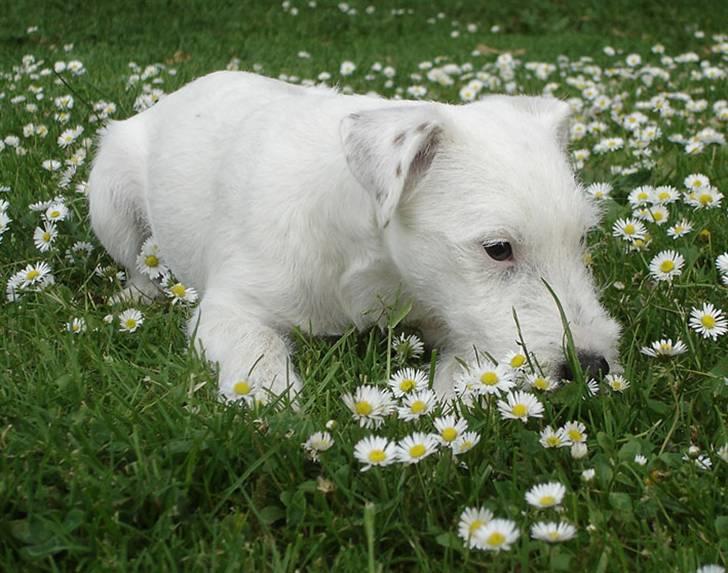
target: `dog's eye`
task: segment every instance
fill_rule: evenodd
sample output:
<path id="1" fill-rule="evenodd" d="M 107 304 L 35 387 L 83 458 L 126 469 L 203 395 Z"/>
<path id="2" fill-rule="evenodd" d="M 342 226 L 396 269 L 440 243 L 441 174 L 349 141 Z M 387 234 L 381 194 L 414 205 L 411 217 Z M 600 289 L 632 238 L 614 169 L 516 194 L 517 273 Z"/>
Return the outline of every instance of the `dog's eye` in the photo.
<path id="1" fill-rule="evenodd" d="M 508 242 L 495 242 L 497 243 L 484 244 L 483 246 L 487 254 L 493 259 L 497 261 L 505 261 L 513 259 L 511 244 Z"/>

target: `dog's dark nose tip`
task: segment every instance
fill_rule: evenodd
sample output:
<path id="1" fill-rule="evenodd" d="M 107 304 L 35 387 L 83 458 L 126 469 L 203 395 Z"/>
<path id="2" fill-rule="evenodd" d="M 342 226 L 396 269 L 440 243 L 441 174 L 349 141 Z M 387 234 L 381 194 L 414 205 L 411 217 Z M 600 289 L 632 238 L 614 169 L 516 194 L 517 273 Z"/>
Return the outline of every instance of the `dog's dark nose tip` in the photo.
<path id="1" fill-rule="evenodd" d="M 604 376 L 609 373 L 610 369 L 609 364 L 603 355 L 592 353 L 578 353 L 578 357 L 582 370 L 587 378 L 594 377 L 598 375 Z M 574 376 L 571 366 L 568 362 L 563 362 L 557 370 L 557 376 L 561 379 L 573 380 Z"/>

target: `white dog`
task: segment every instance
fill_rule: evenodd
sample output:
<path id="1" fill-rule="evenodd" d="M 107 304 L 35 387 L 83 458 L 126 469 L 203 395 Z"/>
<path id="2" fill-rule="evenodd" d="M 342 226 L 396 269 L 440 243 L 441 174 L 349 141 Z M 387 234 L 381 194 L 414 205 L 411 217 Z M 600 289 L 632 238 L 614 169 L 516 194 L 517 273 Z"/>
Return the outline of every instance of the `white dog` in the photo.
<path id="1" fill-rule="evenodd" d="M 464 106 L 342 95 L 331 89 L 301 87 L 246 73 L 218 72 L 196 80 L 135 117 L 111 124 L 104 133 L 89 182 L 91 223 L 110 255 L 128 270 L 128 289 L 153 297 L 159 289 L 134 267 L 142 242 L 152 234 L 176 278 L 198 290 L 202 299 L 188 328 L 208 358 L 220 365 L 220 393 L 232 400 L 256 385 L 280 394 L 300 391 L 300 382 L 291 366 L 285 334 L 295 326 L 321 334 L 339 333 L 352 323 L 363 329 L 377 320 L 381 307 L 404 295 L 414 303 L 408 320 L 420 328 L 428 342 L 442 349 L 435 389 L 441 396 L 450 396 L 458 357 L 471 358 L 474 346 L 498 358 L 518 346 L 512 310 L 516 309 L 526 344 L 551 374 L 568 374 L 563 352 L 564 330 L 557 306 L 541 279 L 553 287 L 564 307 L 583 367 L 605 373 L 617 358 L 618 326 L 602 308 L 582 258 L 584 234 L 597 222 L 597 212 L 575 180 L 566 156 L 569 108 L 564 102 L 549 98 L 493 96 Z"/>

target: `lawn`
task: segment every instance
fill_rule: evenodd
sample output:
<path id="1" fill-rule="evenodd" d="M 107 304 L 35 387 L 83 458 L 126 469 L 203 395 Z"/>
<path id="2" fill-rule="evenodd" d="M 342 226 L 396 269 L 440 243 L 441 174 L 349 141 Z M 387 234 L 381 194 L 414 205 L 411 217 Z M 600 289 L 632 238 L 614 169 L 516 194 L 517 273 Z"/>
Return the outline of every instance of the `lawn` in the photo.
<path id="1" fill-rule="evenodd" d="M 5 571 L 585 571 L 692 571 L 728 560 L 728 433 L 725 422 L 728 391 L 728 247 L 726 127 L 728 116 L 726 9 L 715 2 L 501 2 L 364 2 L 230 2 L 214 1 L 46 2 L 19 0 L 0 7 L 0 469 L 0 570 Z M 507 373 L 540 401 L 544 415 L 523 421 L 503 418 L 494 398 L 457 408 L 475 444 L 440 444 L 418 463 L 366 468 L 354 455 L 356 443 L 373 434 L 397 443 L 414 432 L 439 433 L 433 422 L 448 409 L 441 404 L 411 422 L 388 414 L 377 429 L 363 428 L 341 397 L 366 384 L 385 390 L 391 377 L 407 366 L 431 380 L 438 352 L 409 353 L 395 341 L 417 333 L 401 328 L 406 305 L 390 309 L 389 327 L 324 340 L 296 330 L 294 362 L 305 383 L 300 412 L 274 404 L 223 404 L 216 398 L 216 370 L 188 349 L 184 328 L 192 306 L 167 299 L 148 305 L 111 305 L 109 299 L 121 286 L 120 270 L 95 240 L 88 224 L 85 191 L 96 131 L 106 120 L 126 118 L 199 75 L 224 68 L 250 70 L 300 83 L 324 82 L 347 91 L 460 103 L 492 93 L 552 94 L 569 102 L 574 111 L 569 152 L 584 187 L 602 207 L 604 220 L 588 237 L 588 262 L 600 286 L 604 304 L 621 324 L 623 377 L 565 382 L 547 391 L 528 381 L 523 367 Z M 531 535 L 538 522 L 563 522 L 574 527 L 573 538 L 551 543 Z M 527 502 L 527 492 L 550 481 L 562 484 L 549 508 Z M 461 516 L 468 507 L 501 520 L 459 535 Z M 122 331 L 119 316 L 134 307 L 144 316 L 135 332 Z M 302 447 L 315 432 L 328 432 L 325 452 Z M 478 534 L 496 526 L 518 532 L 505 540 Z M 544 447 L 546 427 L 554 428 L 557 447 Z M 572 421 L 580 431 L 567 436 L 556 431 Z"/>

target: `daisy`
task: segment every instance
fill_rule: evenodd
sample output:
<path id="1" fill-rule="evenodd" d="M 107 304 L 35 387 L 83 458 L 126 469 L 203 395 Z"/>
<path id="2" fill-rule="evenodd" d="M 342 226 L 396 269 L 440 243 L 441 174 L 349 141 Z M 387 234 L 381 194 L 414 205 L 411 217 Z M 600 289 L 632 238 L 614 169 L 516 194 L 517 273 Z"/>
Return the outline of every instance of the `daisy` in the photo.
<path id="1" fill-rule="evenodd" d="M 666 356 L 674 356 L 687 352 L 687 347 L 682 341 L 678 339 L 673 343 L 671 339 L 661 339 L 651 343 L 651 347 L 646 346 L 641 348 L 641 352 L 646 355 L 651 357 Z"/>
<path id="2" fill-rule="evenodd" d="M 319 453 L 326 451 L 332 447 L 334 443 L 334 440 L 329 432 L 314 432 L 302 445 L 302 446 L 309 456 L 312 461 L 319 461 Z"/>
<path id="3" fill-rule="evenodd" d="M 607 384 L 613 391 L 618 392 L 623 392 L 630 387 L 630 382 L 623 377 L 622 375 L 618 374 L 609 374 L 604 378 Z"/>
<path id="4" fill-rule="evenodd" d="M 374 466 L 386 466 L 392 464 L 396 459 L 396 445 L 389 442 L 386 438 L 374 436 L 369 436 L 359 441 L 354 448 L 354 455 L 359 462 L 365 466 L 360 471 L 367 471 Z"/>
<path id="5" fill-rule="evenodd" d="M 592 481 L 595 476 L 595 470 L 592 468 L 590 468 L 583 471 L 582 471 L 581 475 L 581 479 L 586 482 Z"/>
<path id="6" fill-rule="evenodd" d="M 471 365 L 470 372 L 474 374 L 473 387 L 474 391 L 482 395 L 491 394 L 495 394 L 501 392 L 506 392 L 514 386 L 512 371 L 502 364 L 497 366 L 487 359 L 482 366 Z"/>
<path id="7" fill-rule="evenodd" d="M 430 413 L 437 403 L 436 395 L 430 389 L 425 389 L 421 391 L 408 394 L 404 396 L 403 406 L 398 407 L 398 417 L 406 421 L 411 421 Z"/>
<path id="8" fill-rule="evenodd" d="M 126 332 L 133 333 L 142 325 L 144 320 L 143 315 L 138 309 L 131 308 L 122 312 L 119 316 L 120 326 L 119 330 L 122 332 Z"/>
<path id="9" fill-rule="evenodd" d="M 697 191 L 691 191 L 684 196 L 685 203 L 697 209 L 708 208 L 714 208 L 720 206 L 723 196 L 715 187 L 707 187 Z"/>
<path id="10" fill-rule="evenodd" d="M 55 202 L 48 206 L 45 212 L 45 219 L 50 222 L 62 221 L 66 219 L 69 213 L 68 209 L 63 202 Z"/>
<path id="11" fill-rule="evenodd" d="M 561 428 L 569 444 L 586 442 L 587 435 L 585 432 L 586 428 L 584 424 L 578 421 L 572 421 L 567 423 Z"/>
<path id="12" fill-rule="evenodd" d="M 258 383 L 246 378 L 240 378 L 233 383 L 228 397 L 233 400 L 242 401 L 249 404 L 259 401 L 265 401 L 259 399 L 262 395 Z"/>
<path id="13" fill-rule="evenodd" d="M 686 235 L 688 233 L 693 229 L 692 225 L 687 219 L 683 219 L 671 227 L 667 231 L 667 233 L 671 238 L 676 239 Z"/>
<path id="14" fill-rule="evenodd" d="M 701 566 L 697 569 L 695 573 L 725 573 L 725 568 L 720 565 L 716 564 L 707 564 Z"/>
<path id="15" fill-rule="evenodd" d="M 472 431 L 468 431 L 462 433 L 451 445 L 453 454 L 457 456 L 465 453 L 470 450 L 478 444 L 480 440 L 480 435 L 477 433 Z"/>
<path id="16" fill-rule="evenodd" d="M 137 268 L 141 273 L 153 280 L 167 275 L 169 271 L 163 262 L 159 251 L 159 247 L 151 236 L 143 244 L 139 255 L 136 260 Z"/>
<path id="17" fill-rule="evenodd" d="M 592 183 L 585 190 L 587 194 L 598 200 L 602 200 L 608 198 L 613 188 L 609 183 Z"/>
<path id="18" fill-rule="evenodd" d="M 684 186 L 690 191 L 695 191 L 703 189 L 709 187 L 710 183 L 709 178 L 702 174 L 691 174 L 686 177 L 684 181 Z"/>
<path id="19" fill-rule="evenodd" d="M 636 188 L 632 190 L 628 196 L 628 200 L 634 209 L 634 207 L 645 206 L 652 198 L 655 191 L 653 187 L 645 185 Z"/>
<path id="20" fill-rule="evenodd" d="M 705 338 L 711 338 L 715 340 L 724 334 L 728 331 L 728 321 L 723 315 L 722 310 L 716 308 L 710 303 L 704 303 L 702 308 L 692 308 L 690 313 L 689 326 Z"/>
<path id="21" fill-rule="evenodd" d="M 412 464 L 417 463 L 437 450 L 438 445 L 437 438 L 431 435 L 420 432 L 416 432 L 402 439 L 397 446 L 395 455 L 400 462 L 406 464 Z"/>
<path id="22" fill-rule="evenodd" d="M 645 238 L 647 231 L 643 223 L 633 218 L 623 219 L 619 218 L 614 224 L 612 228 L 612 232 L 613 236 L 630 241 L 634 241 Z"/>
<path id="23" fill-rule="evenodd" d="M 35 285 L 43 285 L 51 274 L 51 268 L 46 262 L 39 262 L 41 263 L 27 265 L 23 270 L 17 274 L 23 279 L 19 286 L 24 289 Z"/>
<path id="24" fill-rule="evenodd" d="M 347 393 L 342 396 L 343 401 L 351 411 L 353 419 L 358 420 L 361 427 L 378 428 L 383 422 L 385 417 L 393 411 L 394 407 L 392 396 L 388 390 L 382 390 L 376 387 L 364 385 L 357 387 L 353 394 Z"/>
<path id="25" fill-rule="evenodd" d="M 527 358 L 524 352 L 520 351 L 511 351 L 505 358 L 501 363 L 505 364 L 514 370 L 518 370 L 524 368 L 527 364 Z"/>
<path id="26" fill-rule="evenodd" d="M 500 400 L 496 403 L 503 418 L 508 419 L 518 419 L 525 423 L 529 417 L 543 417 L 543 406 L 535 396 L 526 392 L 520 391 L 507 393 L 506 400 Z"/>
<path id="27" fill-rule="evenodd" d="M 544 392 L 548 392 L 553 391 L 558 388 L 559 384 L 554 379 L 547 375 L 536 374 L 532 374 L 526 377 L 528 386 L 532 389 Z"/>
<path id="28" fill-rule="evenodd" d="M 540 484 L 533 487 L 526 493 L 525 498 L 528 503 L 532 506 L 541 509 L 554 507 L 560 505 L 566 492 L 565 486 L 558 482 L 548 482 L 550 483 Z"/>
<path id="29" fill-rule="evenodd" d="M 586 442 L 581 442 L 579 443 L 575 443 L 571 445 L 570 450 L 570 454 L 573 459 L 580 459 L 584 457 L 588 454 L 588 448 Z"/>
<path id="30" fill-rule="evenodd" d="M 474 547 L 482 550 L 499 552 L 500 550 L 507 551 L 520 535 L 516 525 L 514 521 L 497 518 L 491 520 L 487 523 L 476 530 L 473 537 Z"/>
<path id="31" fill-rule="evenodd" d="M 458 419 L 453 415 L 440 417 L 435 419 L 433 423 L 437 431 L 437 437 L 442 445 L 450 447 L 456 439 L 462 435 L 468 428 L 467 423 L 464 419 Z"/>
<path id="32" fill-rule="evenodd" d="M 546 426 L 540 433 L 540 444 L 545 448 L 557 448 L 569 446 L 569 441 L 566 436 L 563 427 L 555 430 L 550 426 Z"/>
<path id="33" fill-rule="evenodd" d="M 653 206 L 640 209 L 636 213 L 639 218 L 645 221 L 653 222 L 659 225 L 665 224 L 669 218 L 669 210 L 663 205 L 658 204 Z"/>
<path id="34" fill-rule="evenodd" d="M 395 397 L 399 398 L 407 394 L 415 393 L 427 388 L 428 380 L 427 375 L 422 371 L 411 368 L 405 368 L 393 374 L 389 381 L 389 385 Z"/>
<path id="35" fill-rule="evenodd" d="M 728 274 L 728 251 L 718 256 L 715 263 L 716 267 L 721 274 Z"/>
<path id="36" fill-rule="evenodd" d="M 472 548 L 476 546 L 474 538 L 476 532 L 491 521 L 494 516 L 491 511 L 483 507 L 466 507 L 460 516 L 458 526 L 458 535 Z"/>
<path id="37" fill-rule="evenodd" d="M 531 528 L 531 538 L 546 541 L 551 543 L 567 541 L 573 538 L 576 533 L 576 528 L 572 525 L 566 522 L 555 523 L 553 522 L 536 522 Z"/>
<path id="38" fill-rule="evenodd" d="M 683 256 L 673 250 L 667 250 L 661 252 L 653 258 L 649 265 L 649 269 L 652 276 L 659 281 L 672 281 L 673 277 L 680 276 L 684 264 L 684 260 Z"/>
<path id="39" fill-rule="evenodd" d="M 587 391 L 589 397 L 593 397 L 598 395 L 600 391 L 599 383 L 595 379 L 591 378 L 586 381 Z"/>
<path id="40" fill-rule="evenodd" d="M 641 466 L 642 466 L 646 465 L 648 460 L 647 459 L 644 455 L 638 454 L 636 456 L 635 454 L 634 462 Z"/>
<path id="41" fill-rule="evenodd" d="M 416 359 L 422 356 L 424 349 L 424 345 L 420 338 L 413 334 L 407 335 L 403 333 L 392 341 L 392 348 L 396 353 L 398 358 L 403 362 L 412 359 Z"/>
<path id="42" fill-rule="evenodd" d="M 43 227 L 36 227 L 33 237 L 36 248 L 41 252 L 45 252 L 49 251 L 58 234 L 58 233 L 54 224 L 50 222 L 45 222 Z"/>
<path id="43" fill-rule="evenodd" d="M 164 290 L 166 293 L 172 300 L 172 304 L 181 303 L 194 303 L 198 297 L 196 290 L 194 288 L 185 286 L 183 283 L 178 282 Z"/>
<path id="44" fill-rule="evenodd" d="M 661 204 L 663 205 L 672 203 L 678 200 L 679 196 L 680 196 L 678 190 L 671 186 L 660 186 L 655 188 L 650 199 L 655 204 Z"/>
<path id="45" fill-rule="evenodd" d="M 86 331 L 86 321 L 82 318 L 73 318 L 71 321 L 66 323 L 66 328 L 67 332 L 74 334 L 80 334 Z"/>

